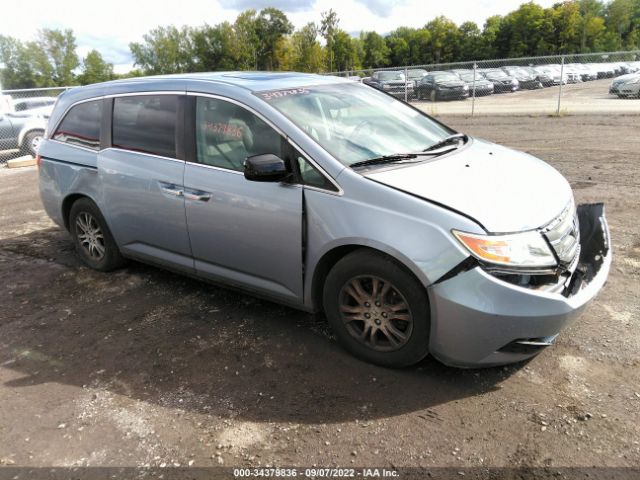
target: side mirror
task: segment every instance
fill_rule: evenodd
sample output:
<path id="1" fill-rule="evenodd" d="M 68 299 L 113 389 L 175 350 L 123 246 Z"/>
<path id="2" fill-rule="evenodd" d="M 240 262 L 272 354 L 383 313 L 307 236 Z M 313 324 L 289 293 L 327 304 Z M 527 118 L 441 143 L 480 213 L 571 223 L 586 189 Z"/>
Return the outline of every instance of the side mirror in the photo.
<path id="1" fill-rule="evenodd" d="M 244 175 L 247 180 L 261 182 L 278 182 L 286 179 L 289 175 L 284 160 L 273 154 L 262 154 L 249 157 L 245 160 L 244 167 Z"/>

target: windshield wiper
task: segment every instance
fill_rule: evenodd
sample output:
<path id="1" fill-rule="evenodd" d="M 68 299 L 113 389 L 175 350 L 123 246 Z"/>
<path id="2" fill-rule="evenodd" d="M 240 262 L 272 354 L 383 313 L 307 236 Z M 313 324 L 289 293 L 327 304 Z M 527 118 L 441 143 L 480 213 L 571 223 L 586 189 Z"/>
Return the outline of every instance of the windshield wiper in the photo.
<path id="1" fill-rule="evenodd" d="M 349 165 L 351 168 L 364 166 L 385 164 L 388 163 L 400 162 L 405 160 L 409 160 L 417 158 L 419 154 L 415 153 L 403 153 L 399 154 L 394 154 L 381 156 L 353 163 L 354 164 Z"/>
<path id="2" fill-rule="evenodd" d="M 459 146 L 460 140 L 463 143 L 467 141 L 468 139 L 467 135 L 463 133 L 457 133 L 449 136 L 425 149 L 424 152 L 432 151 L 452 144 L 457 143 L 456 147 Z"/>

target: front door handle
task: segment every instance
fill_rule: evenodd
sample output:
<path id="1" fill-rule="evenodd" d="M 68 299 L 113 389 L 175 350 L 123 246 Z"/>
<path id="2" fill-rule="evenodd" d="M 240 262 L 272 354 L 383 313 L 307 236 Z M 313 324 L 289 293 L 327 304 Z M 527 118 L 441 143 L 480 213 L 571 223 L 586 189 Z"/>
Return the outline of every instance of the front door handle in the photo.
<path id="1" fill-rule="evenodd" d="M 208 202 L 211 198 L 211 194 L 208 192 L 192 189 L 185 189 L 184 194 L 185 199 L 193 201 L 197 201 Z"/>
<path id="2" fill-rule="evenodd" d="M 180 197 L 184 196 L 184 192 L 183 189 L 178 186 L 174 184 L 158 181 L 159 185 L 162 192 L 171 195 L 175 196 Z"/>

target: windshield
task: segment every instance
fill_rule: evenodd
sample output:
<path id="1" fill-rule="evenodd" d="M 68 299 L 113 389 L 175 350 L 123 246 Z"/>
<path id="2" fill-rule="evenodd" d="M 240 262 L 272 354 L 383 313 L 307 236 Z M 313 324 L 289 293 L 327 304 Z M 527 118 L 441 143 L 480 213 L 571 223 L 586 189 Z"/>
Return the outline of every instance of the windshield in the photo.
<path id="1" fill-rule="evenodd" d="M 487 78 L 491 78 L 500 79 L 508 78 L 508 76 L 506 73 L 499 71 L 489 71 L 491 72 L 486 72 L 486 74 Z"/>
<path id="2" fill-rule="evenodd" d="M 462 73 L 458 75 L 463 81 L 468 82 L 473 82 L 474 80 L 474 74 L 472 73 Z M 477 82 L 482 80 L 481 74 L 477 73 L 476 72 L 475 81 Z"/>
<path id="3" fill-rule="evenodd" d="M 421 78 L 427 74 L 427 70 L 409 70 L 408 73 L 408 78 L 411 79 Z"/>
<path id="4" fill-rule="evenodd" d="M 392 71 L 388 71 L 390 72 L 379 72 L 379 79 L 388 81 L 389 80 L 401 80 L 401 81 L 405 80 L 404 73 L 400 72 Z"/>
<path id="5" fill-rule="evenodd" d="M 281 112 L 322 147 L 342 163 L 348 166 L 354 163 L 386 155 L 401 153 L 421 151 L 447 137 L 453 132 L 427 117 L 404 103 L 365 85 L 353 83 L 337 84 L 255 93 L 261 98 Z"/>
<path id="6" fill-rule="evenodd" d="M 440 81 L 459 81 L 458 77 L 452 73 L 448 73 L 444 72 L 446 73 L 437 73 L 433 74 L 435 80 Z"/>

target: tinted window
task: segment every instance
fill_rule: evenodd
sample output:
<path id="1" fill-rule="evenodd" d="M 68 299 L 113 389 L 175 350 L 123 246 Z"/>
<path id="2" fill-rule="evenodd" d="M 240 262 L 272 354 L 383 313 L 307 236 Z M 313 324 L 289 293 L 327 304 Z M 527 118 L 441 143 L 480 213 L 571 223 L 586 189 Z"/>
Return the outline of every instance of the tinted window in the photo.
<path id="1" fill-rule="evenodd" d="M 88 148 L 99 149 L 100 129 L 102 106 L 102 100 L 96 100 L 82 103 L 75 106 L 68 112 L 54 134 L 53 139 L 59 141 Z"/>
<path id="2" fill-rule="evenodd" d="M 282 147 L 282 137 L 261 119 L 247 110 L 232 103 L 216 99 L 198 97 L 196 107 L 196 136 L 197 162 L 204 164 L 239 171 L 243 171 L 245 159 L 249 156 L 271 153 L 284 158 Z"/>
<path id="3" fill-rule="evenodd" d="M 112 141 L 113 147 L 158 155 L 172 158 L 176 157 L 176 122 L 177 96 L 171 95 L 159 95 L 155 96 L 136 96 L 118 97 L 114 99 Z"/>

